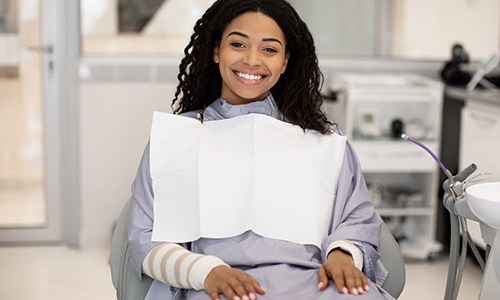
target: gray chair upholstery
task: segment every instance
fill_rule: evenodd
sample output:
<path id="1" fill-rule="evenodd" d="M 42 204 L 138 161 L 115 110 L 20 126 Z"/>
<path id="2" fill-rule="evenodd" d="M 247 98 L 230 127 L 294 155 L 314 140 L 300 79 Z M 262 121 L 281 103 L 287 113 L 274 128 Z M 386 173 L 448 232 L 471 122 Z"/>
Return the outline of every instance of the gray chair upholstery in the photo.
<path id="1" fill-rule="evenodd" d="M 379 247 L 380 259 L 389 272 L 387 277 L 382 287 L 386 291 L 395 298 L 398 298 L 403 290 L 405 283 L 405 267 L 403 257 L 398 244 L 386 224 L 383 222 L 381 229 L 380 243 Z"/>
<path id="2" fill-rule="evenodd" d="M 116 290 L 118 300 L 135 300 L 144 299 L 153 280 L 145 275 L 140 279 L 135 272 L 132 266 L 128 249 L 128 242 L 126 226 L 127 213 L 130 205 L 130 199 L 123 209 L 117 221 L 113 234 L 111 248 L 111 272 L 113 284 Z M 382 287 L 395 298 L 398 298 L 402 291 L 405 283 L 405 270 L 403 258 L 398 245 L 387 226 L 384 223 L 381 229 L 381 238 L 379 250 L 381 256 L 381 260 L 389 271 L 389 274 Z"/>
<path id="3" fill-rule="evenodd" d="M 114 286 L 116 290 L 118 300 L 135 300 L 144 299 L 152 282 L 151 278 L 143 274 L 142 281 L 138 276 L 133 267 L 130 259 L 126 222 L 128 212 L 130 204 L 130 199 L 123 208 L 115 226 L 112 238 L 111 249 L 111 255 L 110 259 L 112 280 Z"/>

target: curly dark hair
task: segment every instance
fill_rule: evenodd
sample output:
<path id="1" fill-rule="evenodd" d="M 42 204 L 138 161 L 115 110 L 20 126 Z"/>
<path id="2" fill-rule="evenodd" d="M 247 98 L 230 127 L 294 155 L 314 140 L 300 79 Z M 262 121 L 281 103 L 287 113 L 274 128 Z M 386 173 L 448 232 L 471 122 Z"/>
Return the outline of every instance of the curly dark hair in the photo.
<path id="1" fill-rule="evenodd" d="M 222 85 L 222 79 L 217 65 L 213 60 L 213 51 L 220 43 L 223 31 L 232 20 L 241 15 L 248 12 L 260 12 L 273 19 L 283 31 L 286 42 L 286 50 L 289 55 L 286 71 L 282 75 L 271 91 L 278 107 L 287 121 L 299 126 L 304 129 L 313 129 L 324 134 L 329 133 L 331 124 L 321 110 L 322 98 L 320 92 L 323 81 L 323 75 L 319 68 L 313 38 L 307 26 L 299 16 L 293 7 L 285 0 L 217 0 L 196 23 L 189 43 L 184 50 L 185 55 L 180 64 L 178 78 L 179 82 L 172 105 L 176 114 L 194 110 L 204 109 L 220 96 Z"/>

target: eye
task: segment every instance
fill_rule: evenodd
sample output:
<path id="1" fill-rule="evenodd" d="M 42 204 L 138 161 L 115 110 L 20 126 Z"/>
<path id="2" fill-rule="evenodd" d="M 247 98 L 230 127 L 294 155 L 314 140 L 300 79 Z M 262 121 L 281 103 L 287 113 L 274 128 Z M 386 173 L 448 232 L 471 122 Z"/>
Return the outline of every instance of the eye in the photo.
<path id="1" fill-rule="evenodd" d="M 230 45 L 235 48 L 241 48 L 245 46 L 243 43 L 239 42 L 231 42 Z"/>
<path id="2" fill-rule="evenodd" d="M 278 53 L 278 50 L 274 49 L 276 48 L 266 47 L 268 48 L 264 48 L 264 51 L 271 54 Z"/>

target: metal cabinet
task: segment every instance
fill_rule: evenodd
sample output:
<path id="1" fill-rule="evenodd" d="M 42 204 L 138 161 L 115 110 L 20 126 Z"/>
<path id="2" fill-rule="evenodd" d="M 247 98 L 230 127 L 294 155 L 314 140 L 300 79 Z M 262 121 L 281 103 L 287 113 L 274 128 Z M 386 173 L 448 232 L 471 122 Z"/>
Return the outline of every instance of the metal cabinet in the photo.
<path id="1" fill-rule="evenodd" d="M 336 95 L 336 102 L 325 101 L 325 111 L 331 121 L 336 122 L 352 144 L 359 158 L 372 200 L 378 212 L 389 226 L 401 247 L 404 256 L 419 259 L 425 259 L 440 251 L 442 246 L 436 241 L 436 225 L 439 172 L 438 164 L 423 150 L 415 145 L 404 140 L 399 136 L 403 132 L 423 142 L 435 153 L 439 154 L 443 95 L 443 86 L 440 82 L 416 75 L 410 74 L 336 74 L 329 85 L 330 92 Z"/>

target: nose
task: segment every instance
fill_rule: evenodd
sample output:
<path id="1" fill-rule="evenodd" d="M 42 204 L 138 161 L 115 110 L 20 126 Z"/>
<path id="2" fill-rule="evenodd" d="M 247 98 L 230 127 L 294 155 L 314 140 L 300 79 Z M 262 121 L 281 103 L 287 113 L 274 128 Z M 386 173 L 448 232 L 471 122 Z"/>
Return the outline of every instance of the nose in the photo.
<path id="1" fill-rule="evenodd" d="M 260 65 L 261 61 L 261 54 L 258 48 L 249 48 L 244 57 L 243 62 L 250 66 L 253 66 Z"/>

